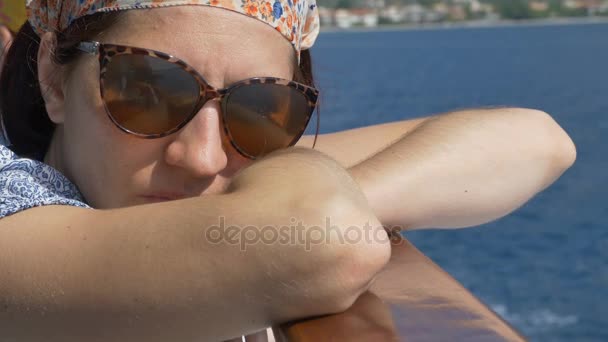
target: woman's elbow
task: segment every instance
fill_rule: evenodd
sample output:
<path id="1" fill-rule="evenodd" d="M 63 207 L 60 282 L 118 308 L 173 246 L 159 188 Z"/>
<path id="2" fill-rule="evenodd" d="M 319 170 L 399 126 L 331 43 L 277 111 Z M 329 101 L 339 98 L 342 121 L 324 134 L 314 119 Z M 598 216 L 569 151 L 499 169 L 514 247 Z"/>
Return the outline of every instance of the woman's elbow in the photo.
<path id="1" fill-rule="evenodd" d="M 509 110 L 522 119 L 524 124 L 523 126 L 527 132 L 528 141 L 526 144 L 531 149 L 528 151 L 535 151 L 535 157 L 538 160 L 546 160 L 551 174 L 559 176 L 575 163 L 577 153 L 575 145 L 571 138 L 559 124 L 554 120 L 552 116 L 545 112 L 540 110 L 520 108 L 513 108 Z"/>
<path id="2" fill-rule="evenodd" d="M 539 132 L 545 132 L 540 136 L 542 137 L 543 149 L 550 158 L 552 166 L 556 172 L 562 173 L 573 165 L 576 159 L 577 153 L 575 144 L 570 137 L 565 131 L 548 113 L 537 110 L 528 110 L 535 118 L 540 126 Z"/>

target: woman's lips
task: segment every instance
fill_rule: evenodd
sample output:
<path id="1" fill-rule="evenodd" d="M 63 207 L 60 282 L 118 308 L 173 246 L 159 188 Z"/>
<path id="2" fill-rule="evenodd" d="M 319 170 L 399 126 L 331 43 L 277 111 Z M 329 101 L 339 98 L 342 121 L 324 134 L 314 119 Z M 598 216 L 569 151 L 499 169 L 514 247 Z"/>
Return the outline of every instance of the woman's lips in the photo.
<path id="1" fill-rule="evenodd" d="M 157 202 L 170 201 L 182 199 L 186 197 L 184 194 L 168 193 L 155 193 L 153 194 L 147 194 L 139 196 L 141 197 L 148 201 L 153 202 Z"/>

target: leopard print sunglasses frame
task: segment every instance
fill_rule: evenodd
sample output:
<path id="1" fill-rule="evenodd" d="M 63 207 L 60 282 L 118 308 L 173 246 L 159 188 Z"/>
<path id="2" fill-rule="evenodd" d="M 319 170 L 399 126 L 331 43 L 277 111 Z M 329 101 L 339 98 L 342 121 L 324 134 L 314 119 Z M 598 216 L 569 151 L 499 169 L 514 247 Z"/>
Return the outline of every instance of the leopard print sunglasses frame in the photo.
<path id="1" fill-rule="evenodd" d="M 279 85 L 291 88 L 302 94 L 307 102 L 306 117 L 302 119 L 302 124 L 294 138 L 285 147 L 293 146 L 302 136 L 317 106 L 320 91 L 312 87 L 297 82 L 279 78 L 269 77 L 258 77 L 244 80 L 236 83 L 227 88 L 217 89 L 207 83 L 199 72 L 182 60 L 169 54 L 154 50 L 129 46 L 102 43 L 95 41 L 86 41 L 78 44 L 77 49 L 88 54 L 97 55 L 100 68 L 100 85 L 101 97 L 105 105 L 103 85 L 103 80 L 109 64 L 113 57 L 121 55 L 142 55 L 160 59 L 176 65 L 192 76 L 199 86 L 199 95 L 197 103 L 192 112 L 184 118 L 182 122 L 164 132 L 151 134 L 141 133 L 123 127 L 112 115 L 106 106 L 106 112 L 112 122 L 122 131 L 142 138 L 151 139 L 165 137 L 178 131 L 191 121 L 206 102 L 214 99 L 225 100 L 233 90 L 243 86 L 258 84 L 268 84 Z M 223 128 L 231 143 L 238 152 L 247 158 L 254 159 L 260 157 L 249 153 L 236 143 L 227 125 L 226 110 L 222 109 Z M 319 127 L 319 118 L 317 118 L 317 127 L 313 147 L 316 143 Z"/>

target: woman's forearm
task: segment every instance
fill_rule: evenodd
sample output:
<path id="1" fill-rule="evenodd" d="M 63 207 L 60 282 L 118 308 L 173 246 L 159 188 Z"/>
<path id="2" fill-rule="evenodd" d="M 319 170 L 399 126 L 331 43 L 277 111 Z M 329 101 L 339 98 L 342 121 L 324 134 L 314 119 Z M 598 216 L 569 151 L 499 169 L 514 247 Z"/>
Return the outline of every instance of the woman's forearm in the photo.
<path id="1" fill-rule="evenodd" d="M 346 245 L 333 242 L 306 245 L 312 225 L 322 226 L 329 215 L 336 230 L 369 222 L 383 232 L 353 180 L 331 160 L 313 151 L 295 151 L 278 155 L 255 164 L 238 175 L 229 193 L 105 211 L 61 206 L 49 206 L 30 209 L 0 220 L 0 339 L 36 341 L 164 341 L 219 340 L 310 315 L 324 314 L 346 309 L 388 260 L 390 249 L 387 242 L 361 240 Z M 304 242 L 291 235 L 288 241 L 271 234 L 296 223 L 293 219 L 304 222 L 300 229 Z"/>
<path id="2" fill-rule="evenodd" d="M 377 216 L 385 225 L 401 227 L 405 229 L 430 228 L 454 228 L 478 225 L 502 217 L 520 206 L 557 179 L 575 161 L 576 153 L 574 145 L 568 136 L 550 116 L 540 111 L 513 108 L 460 111 L 431 117 L 388 147 L 349 169 L 360 184 Z"/>

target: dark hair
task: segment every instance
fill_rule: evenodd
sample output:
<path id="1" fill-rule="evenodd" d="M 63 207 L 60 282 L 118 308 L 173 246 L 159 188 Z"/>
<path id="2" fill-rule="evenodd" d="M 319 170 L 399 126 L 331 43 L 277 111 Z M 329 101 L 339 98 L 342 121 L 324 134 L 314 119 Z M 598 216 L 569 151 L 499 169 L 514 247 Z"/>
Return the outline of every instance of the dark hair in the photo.
<path id="1" fill-rule="evenodd" d="M 27 21 L 17 33 L 6 57 L 6 61 L 0 76 L 0 122 L 10 144 L 10 149 L 18 155 L 42 161 L 49 146 L 55 126 L 49 118 L 46 111 L 38 80 L 37 63 L 37 56 L 40 43 L 40 38 Z M 74 60 L 78 53 L 76 47 L 79 42 L 93 39 L 117 21 L 123 12 L 113 12 L 96 14 L 79 18 L 64 31 L 57 34 L 57 48 L 54 55 L 54 61 L 59 65 L 64 65 Z M 300 65 L 294 74 L 294 80 L 310 86 L 314 86 L 311 57 L 309 51 L 305 50 L 301 54 Z"/>

